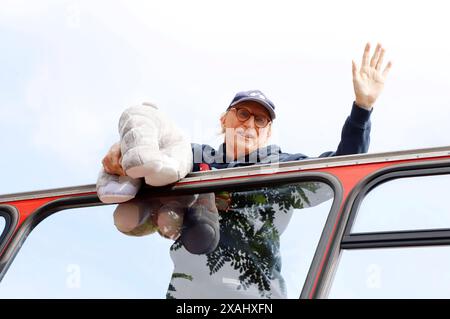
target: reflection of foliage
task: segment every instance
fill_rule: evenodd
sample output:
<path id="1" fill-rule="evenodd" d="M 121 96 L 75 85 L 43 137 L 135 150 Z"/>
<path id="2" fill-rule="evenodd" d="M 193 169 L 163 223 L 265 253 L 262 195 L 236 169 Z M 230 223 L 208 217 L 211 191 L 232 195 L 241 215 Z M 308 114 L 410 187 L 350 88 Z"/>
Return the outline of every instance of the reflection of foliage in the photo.
<path id="1" fill-rule="evenodd" d="M 189 275 L 182 273 L 173 273 L 171 278 L 171 282 L 174 279 L 179 278 L 186 279 L 192 281 L 193 279 L 194 278 L 190 275 Z M 170 283 L 168 288 L 168 292 L 166 294 L 166 299 L 177 299 L 169 292 L 175 292 L 176 290 L 172 283 Z"/>
<path id="2" fill-rule="evenodd" d="M 281 275 L 280 232 L 275 221 L 277 214 L 287 214 L 296 208 L 300 209 L 311 205 L 310 201 L 306 192 L 315 193 L 324 184 L 316 182 L 305 182 L 275 187 L 266 187 L 254 190 L 234 192 L 228 193 L 231 200 L 228 207 L 218 207 L 221 213 L 220 230 L 221 237 L 219 245 L 215 251 L 207 255 L 207 265 L 212 275 L 220 270 L 226 263 L 239 272 L 240 289 L 246 289 L 253 285 L 257 286 L 261 297 L 271 298 L 271 284 L 272 280 L 278 280 L 282 290 L 285 291 L 285 284 Z M 182 246 L 178 240 L 170 249 L 177 250 Z M 224 196 L 222 191 L 220 197 Z"/>
<path id="3" fill-rule="evenodd" d="M 228 212 L 221 214 L 221 238 L 218 248 L 213 252 L 207 255 L 207 264 L 212 274 L 218 271 L 227 262 L 240 273 L 239 278 L 242 288 L 248 288 L 251 284 L 256 284 L 262 297 L 270 297 L 270 282 L 275 279 L 279 280 L 282 289 L 284 289 L 284 282 L 280 275 L 281 269 L 280 242 L 280 234 L 274 223 L 275 212 L 288 214 L 293 208 L 304 208 L 304 203 L 311 204 L 305 192 L 307 190 L 313 193 L 320 187 L 320 183 L 309 183 L 293 184 L 275 188 L 263 188 L 256 190 L 231 193 L 232 201 Z M 278 206 L 277 211 L 273 208 Z"/>

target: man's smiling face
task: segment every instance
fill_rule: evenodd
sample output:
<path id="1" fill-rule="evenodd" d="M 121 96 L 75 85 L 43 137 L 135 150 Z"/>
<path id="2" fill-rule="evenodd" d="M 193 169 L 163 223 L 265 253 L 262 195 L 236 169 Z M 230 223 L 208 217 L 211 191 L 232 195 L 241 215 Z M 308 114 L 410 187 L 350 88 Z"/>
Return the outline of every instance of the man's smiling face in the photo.
<path id="1" fill-rule="evenodd" d="M 230 155 L 228 151 L 233 150 L 234 155 L 234 159 L 239 158 L 256 150 L 261 147 L 266 146 L 271 135 L 271 120 L 269 112 L 259 103 L 252 101 L 244 101 L 237 104 L 221 117 L 222 126 L 225 130 L 225 142 L 227 146 L 227 154 Z M 265 124 L 266 121 L 267 123 L 265 127 L 259 127 Z M 247 120 L 243 120 L 248 116 Z"/>

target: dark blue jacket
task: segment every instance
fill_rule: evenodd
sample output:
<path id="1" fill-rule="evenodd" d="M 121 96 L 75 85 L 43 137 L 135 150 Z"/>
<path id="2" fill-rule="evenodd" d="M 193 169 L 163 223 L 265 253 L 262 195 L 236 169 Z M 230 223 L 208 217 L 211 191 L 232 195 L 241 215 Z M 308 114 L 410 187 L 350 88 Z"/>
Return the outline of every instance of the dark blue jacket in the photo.
<path id="1" fill-rule="evenodd" d="M 261 164 L 266 163 L 283 162 L 307 159 L 309 157 L 301 153 L 290 154 L 282 152 L 279 146 L 275 145 L 271 145 L 259 149 L 247 155 L 243 158 L 238 159 L 231 162 L 226 162 L 226 148 L 224 143 L 217 150 L 208 145 L 192 144 L 192 148 L 194 157 L 194 166 L 193 171 L 199 171 L 202 163 L 207 164 L 213 169 L 220 169 L 234 167 L 253 165 L 257 162 Z M 368 151 L 370 140 L 370 131 L 371 127 L 370 116 L 372 111 L 368 111 L 360 107 L 353 103 L 351 114 L 347 119 L 342 129 L 341 140 L 335 152 L 329 151 L 321 154 L 319 157 L 327 157 L 363 153 Z"/>

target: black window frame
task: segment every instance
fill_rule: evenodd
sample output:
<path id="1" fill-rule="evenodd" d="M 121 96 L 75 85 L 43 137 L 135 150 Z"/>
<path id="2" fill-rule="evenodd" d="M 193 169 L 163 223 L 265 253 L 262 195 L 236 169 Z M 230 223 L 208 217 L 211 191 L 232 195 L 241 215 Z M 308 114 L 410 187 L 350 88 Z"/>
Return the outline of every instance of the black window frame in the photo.
<path id="1" fill-rule="evenodd" d="M 5 224 L 3 228 L 1 229 L 0 230 L 0 247 L 3 242 L 3 240 L 6 236 L 8 229 L 10 228 L 11 220 L 10 214 L 6 211 L 3 210 L 1 206 L 0 208 L 0 218 L 3 218 Z"/>
<path id="2" fill-rule="evenodd" d="M 370 180 L 361 188 L 352 206 L 348 222 L 341 243 L 341 249 L 396 247 L 450 244 L 450 228 L 434 229 L 406 230 L 359 233 L 352 233 L 351 230 L 356 221 L 356 217 L 360 206 L 365 197 L 370 191 L 383 184 L 390 181 L 401 178 L 427 176 L 450 175 L 450 166 L 437 166 L 433 164 L 414 166 L 408 168 L 385 173 Z"/>
<path id="3" fill-rule="evenodd" d="M 333 202 L 330 209 L 317 246 L 305 281 L 302 285 L 302 291 L 299 298 L 308 298 L 310 291 L 314 284 L 314 279 L 319 272 L 320 265 L 326 257 L 327 250 L 326 246 L 333 231 L 333 227 L 337 220 L 343 196 L 343 192 L 342 185 L 336 177 L 329 173 L 314 171 L 295 172 L 284 172 L 279 174 L 255 176 L 237 176 L 234 178 L 219 179 L 194 183 L 183 183 L 173 186 L 153 188 L 145 185 L 138 194 L 137 197 L 155 195 L 160 196 L 169 195 L 184 195 L 197 193 L 232 190 L 237 191 L 262 187 L 271 187 L 284 184 L 306 182 L 321 182 L 326 184 L 333 190 L 334 194 Z M 70 196 L 52 201 L 46 204 L 34 212 L 19 228 L 7 249 L 0 259 L 0 284 L 2 279 L 15 258 L 24 242 L 33 229 L 42 221 L 57 212 L 68 209 L 109 205 L 115 205 L 101 203 L 96 194 L 84 196 Z"/>
<path id="4" fill-rule="evenodd" d="M 342 215 L 337 232 L 336 237 L 332 239 L 329 262 L 325 264 L 322 278 L 318 279 L 317 287 L 313 292 L 310 297 L 317 298 L 327 298 L 329 290 L 333 282 L 333 278 L 339 263 L 339 258 L 342 250 L 380 248 L 429 246 L 444 245 L 450 244 L 450 229 L 443 229 L 400 231 L 372 232 L 368 233 L 351 233 L 351 230 L 356 220 L 356 215 L 362 202 L 367 194 L 376 187 L 391 180 L 406 177 L 422 176 L 443 175 L 450 174 L 450 159 L 443 160 L 431 160 L 423 162 L 412 162 L 393 165 L 379 170 L 367 176 L 354 187 L 347 198 L 343 206 Z"/>

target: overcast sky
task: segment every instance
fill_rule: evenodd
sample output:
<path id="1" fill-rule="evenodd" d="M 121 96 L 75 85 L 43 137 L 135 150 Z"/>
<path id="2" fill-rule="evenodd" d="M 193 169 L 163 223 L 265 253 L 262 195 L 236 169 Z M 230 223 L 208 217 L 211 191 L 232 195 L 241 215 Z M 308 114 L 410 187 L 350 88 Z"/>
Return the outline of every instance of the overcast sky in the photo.
<path id="1" fill-rule="evenodd" d="M 382 43 L 386 49 L 386 60 L 394 62 L 382 95 L 373 108 L 370 153 L 450 145 L 450 58 L 448 6 L 447 1 L 262 1 L 197 1 L 154 1 L 0 0 L 0 140 L 2 176 L 0 194 L 95 183 L 102 158 L 112 143 L 118 140 L 117 123 L 122 111 L 129 106 L 145 101 L 153 101 L 170 114 L 195 142 L 217 146 L 220 142 L 219 117 L 238 90 L 260 89 L 275 103 L 277 112 L 273 140 L 286 152 L 317 156 L 324 151 L 335 150 L 339 142 L 342 125 L 349 114 L 354 97 L 351 75 L 351 59 L 360 62 L 365 42 Z M 50 240 L 45 236 L 52 223 L 43 227 L 34 246 L 26 246 L 29 252 Z M 168 244 L 146 238 L 138 243 L 144 250 L 151 242 L 161 251 L 167 251 Z M 112 228 L 109 206 L 97 223 Z M 60 219 L 63 225 L 73 225 L 69 215 Z M 73 261 L 69 258 L 61 262 L 63 271 Z M 109 236 L 118 236 L 115 229 L 107 229 Z M 151 255 L 145 254 L 146 262 L 153 263 Z M 163 294 L 162 288 L 154 288 L 157 294 Z M 27 263 L 19 262 L 17 267 L 26 267 Z M 40 260 L 41 251 L 32 256 Z M 167 286 L 165 276 L 160 287 Z M 167 255 L 164 264 L 171 265 Z M 77 243 L 77 231 L 72 242 Z M 83 240 L 90 245 L 90 237 Z M 51 250 L 45 258 L 53 256 Z"/>
<path id="2" fill-rule="evenodd" d="M 299 152 L 312 156 L 337 148 L 342 125 L 349 113 L 354 96 L 351 78 L 351 59 L 360 60 L 365 42 L 381 42 L 387 50 L 387 58 L 394 63 L 383 93 L 375 105 L 370 152 L 390 151 L 448 145 L 449 128 L 450 50 L 447 33 L 450 28 L 445 1 L 228 1 L 224 2 L 212 1 L 42 1 L 0 0 L 0 86 L 0 119 L 3 177 L 0 193 L 4 193 L 94 183 L 102 157 L 112 143 L 118 139 L 117 124 L 121 112 L 128 106 L 148 100 L 157 102 L 195 141 L 215 145 L 220 143 L 218 118 L 238 90 L 260 89 L 276 103 L 277 113 L 273 142 L 279 144 L 285 152 Z"/>

